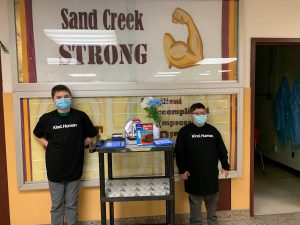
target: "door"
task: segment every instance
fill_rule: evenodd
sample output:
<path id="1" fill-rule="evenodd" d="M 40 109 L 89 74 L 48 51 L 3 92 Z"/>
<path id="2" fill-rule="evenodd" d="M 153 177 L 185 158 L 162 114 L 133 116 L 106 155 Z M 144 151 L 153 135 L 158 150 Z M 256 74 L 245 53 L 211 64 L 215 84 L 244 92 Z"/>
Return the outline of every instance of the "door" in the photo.
<path id="1" fill-rule="evenodd" d="M 254 152 L 254 145 L 255 123 L 255 85 L 256 77 L 255 77 L 257 65 L 256 58 L 257 47 L 262 45 L 267 46 L 280 46 L 284 45 L 293 46 L 299 46 L 300 44 L 300 39 L 294 38 L 252 38 L 251 41 L 251 69 L 250 73 L 251 75 L 250 79 L 251 95 L 251 129 L 250 152 L 250 215 L 254 217 Z"/>

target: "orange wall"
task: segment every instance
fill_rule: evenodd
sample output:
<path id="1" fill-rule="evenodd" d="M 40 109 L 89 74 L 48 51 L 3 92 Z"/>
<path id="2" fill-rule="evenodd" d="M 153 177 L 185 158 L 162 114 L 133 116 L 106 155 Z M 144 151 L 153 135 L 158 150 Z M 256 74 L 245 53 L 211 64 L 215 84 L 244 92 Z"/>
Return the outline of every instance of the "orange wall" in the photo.
<path id="1" fill-rule="evenodd" d="M 242 177 L 238 179 L 232 179 L 231 194 L 232 197 L 231 202 L 231 206 L 232 210 L 243 209 L 250 209 L 250 114 L 251 110 L 250 106 L 251 100 L 251 88 L 244 88 L 243 92 L 244 96 L 243 101 L 244 106 L 243 108 L 244 112 L 243 119 L 243 150 L 242 155 L 243 153 L 243 158 Z"/>
<path id="2" fill-rule="evenodd" d="M 50 203 L 49 205 L 50 198 L 47 191 L 18 191 L 17 186 L 16 156 L 14 129 L 13 98 L 12 93 L 4 93 L 3 97 L 4 109 L 4 120 L 5 124 L 6 144 L 7 166 L 8 176 L 9 198 L 10 209 L 11 225 L 20 225 L 22 224 L 27 225 L 40 224 L 49 222 L 50 218 L 49 211 Z"/>

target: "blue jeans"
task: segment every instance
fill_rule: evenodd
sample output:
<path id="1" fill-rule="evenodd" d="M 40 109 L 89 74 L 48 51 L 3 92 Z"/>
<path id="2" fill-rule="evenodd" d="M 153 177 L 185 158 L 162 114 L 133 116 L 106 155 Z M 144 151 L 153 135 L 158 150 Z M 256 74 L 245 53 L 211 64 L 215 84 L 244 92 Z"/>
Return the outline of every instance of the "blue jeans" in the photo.
<path id="1" fill-rule="evenodd" d="M 51 225 L 64 225 L 64 215 L 67 225 L 78 225 L 78 200 L 79 192 L 80 180 L 70 182 L 53 182 L 49 181 L 49 188 L 51 196 L 51 200 L 52 204 L 51 209 Z"/>
<path id="2" fill-rule="evenodd" d="M 218 191 L 217 193 L 205 196 L 202 196 L 189 194 L 190 214 L 190 225 L 201 225 L 202 223 L 201 206 L 202 202 L 204 200 L 207 213 L 207 224 L 210 225 L 218 225 L 218 219 L 216 213 L 217 204 L 219 196 L 219 195 Z"/>

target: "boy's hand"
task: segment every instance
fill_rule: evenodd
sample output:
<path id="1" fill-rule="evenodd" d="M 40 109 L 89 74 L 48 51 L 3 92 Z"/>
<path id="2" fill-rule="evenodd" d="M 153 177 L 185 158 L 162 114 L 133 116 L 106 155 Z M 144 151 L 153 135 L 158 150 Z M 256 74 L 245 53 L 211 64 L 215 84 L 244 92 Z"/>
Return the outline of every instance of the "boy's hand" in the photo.
<path id="1" fill-rule="evenodd" d="M 100 136 L 98 135 L 94 136 L 96 137 L 89 138 L 91 137 L 86 137 L 84 141 L 84 145 L 85 147 L 89 147 L 89 145 L 97 140 Z"/>
<path id="2" fill-rule="evenodd" d="M 190 175 L 188 171 L 187 171 L 182 174 L 180 174 L 181 179 L 186 180 L 188 180 L 188 178 Z"/>
<path id="3" fill-rule="evenodd" d="M 227 170 L 222 169 L 221 173 L 224 173 L 226 179 L 228 177 L 229 173 L 229 171 Z"/>

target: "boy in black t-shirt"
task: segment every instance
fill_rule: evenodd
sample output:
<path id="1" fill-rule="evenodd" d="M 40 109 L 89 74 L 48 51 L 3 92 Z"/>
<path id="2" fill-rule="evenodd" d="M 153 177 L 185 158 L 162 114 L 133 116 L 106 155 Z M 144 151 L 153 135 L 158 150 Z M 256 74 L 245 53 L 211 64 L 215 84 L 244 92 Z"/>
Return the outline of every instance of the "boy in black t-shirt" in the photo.
<path id="1" fill-rule="evenodd" d="M 84 156 L 84 147 L 96 139 L 97 131 L 89 118 L 84 112 L 71 108 L 71 92 L 68 87 L 61 85 L 57 85 L 52 88 L 51 96 L 54 104 L 56 105 L 57 109 L 41 116 L 33 132 L 37 139 L 45 148 L 47 175 L 49 182 L 49 188 L 52 202 L 51 211 L 51 225 L 62 225 L 64 221 L 64 215 L 68 225 L 78 225 L 78 199 L 80 180 L 82 175 Z"/>
<path id="2" fill-rule="evenodd" d="M 190 108 L 190 112 L 193 118 L 193 122 L 181 128 L 178 134 L 175 148 L 177 165 L 179 170 L 180 177 L 184 180 L 185 190 L 189 194 L 190 214 L 190 225 L 198 225 L 202 224 L 201 209 L 201 204 L 204 200 L 207 212 L 207 221 L 208 225 L 218 225 L 218 220 L 216 210 L 217 205 L 219 188 L 218 183 L 218 177 L 219 173 L 218 168 L 218 160 L 220 160 L 223 169 L 225 173 L 225 177 L 227 177 L 229 173 L 229 168 L 227 151 L 223 141 L 221 135 L 217 129 L 211 125 L 206 123 L 207 117 L 207 112 L 204 105 L 200 103 L 195 103 Z"/>

